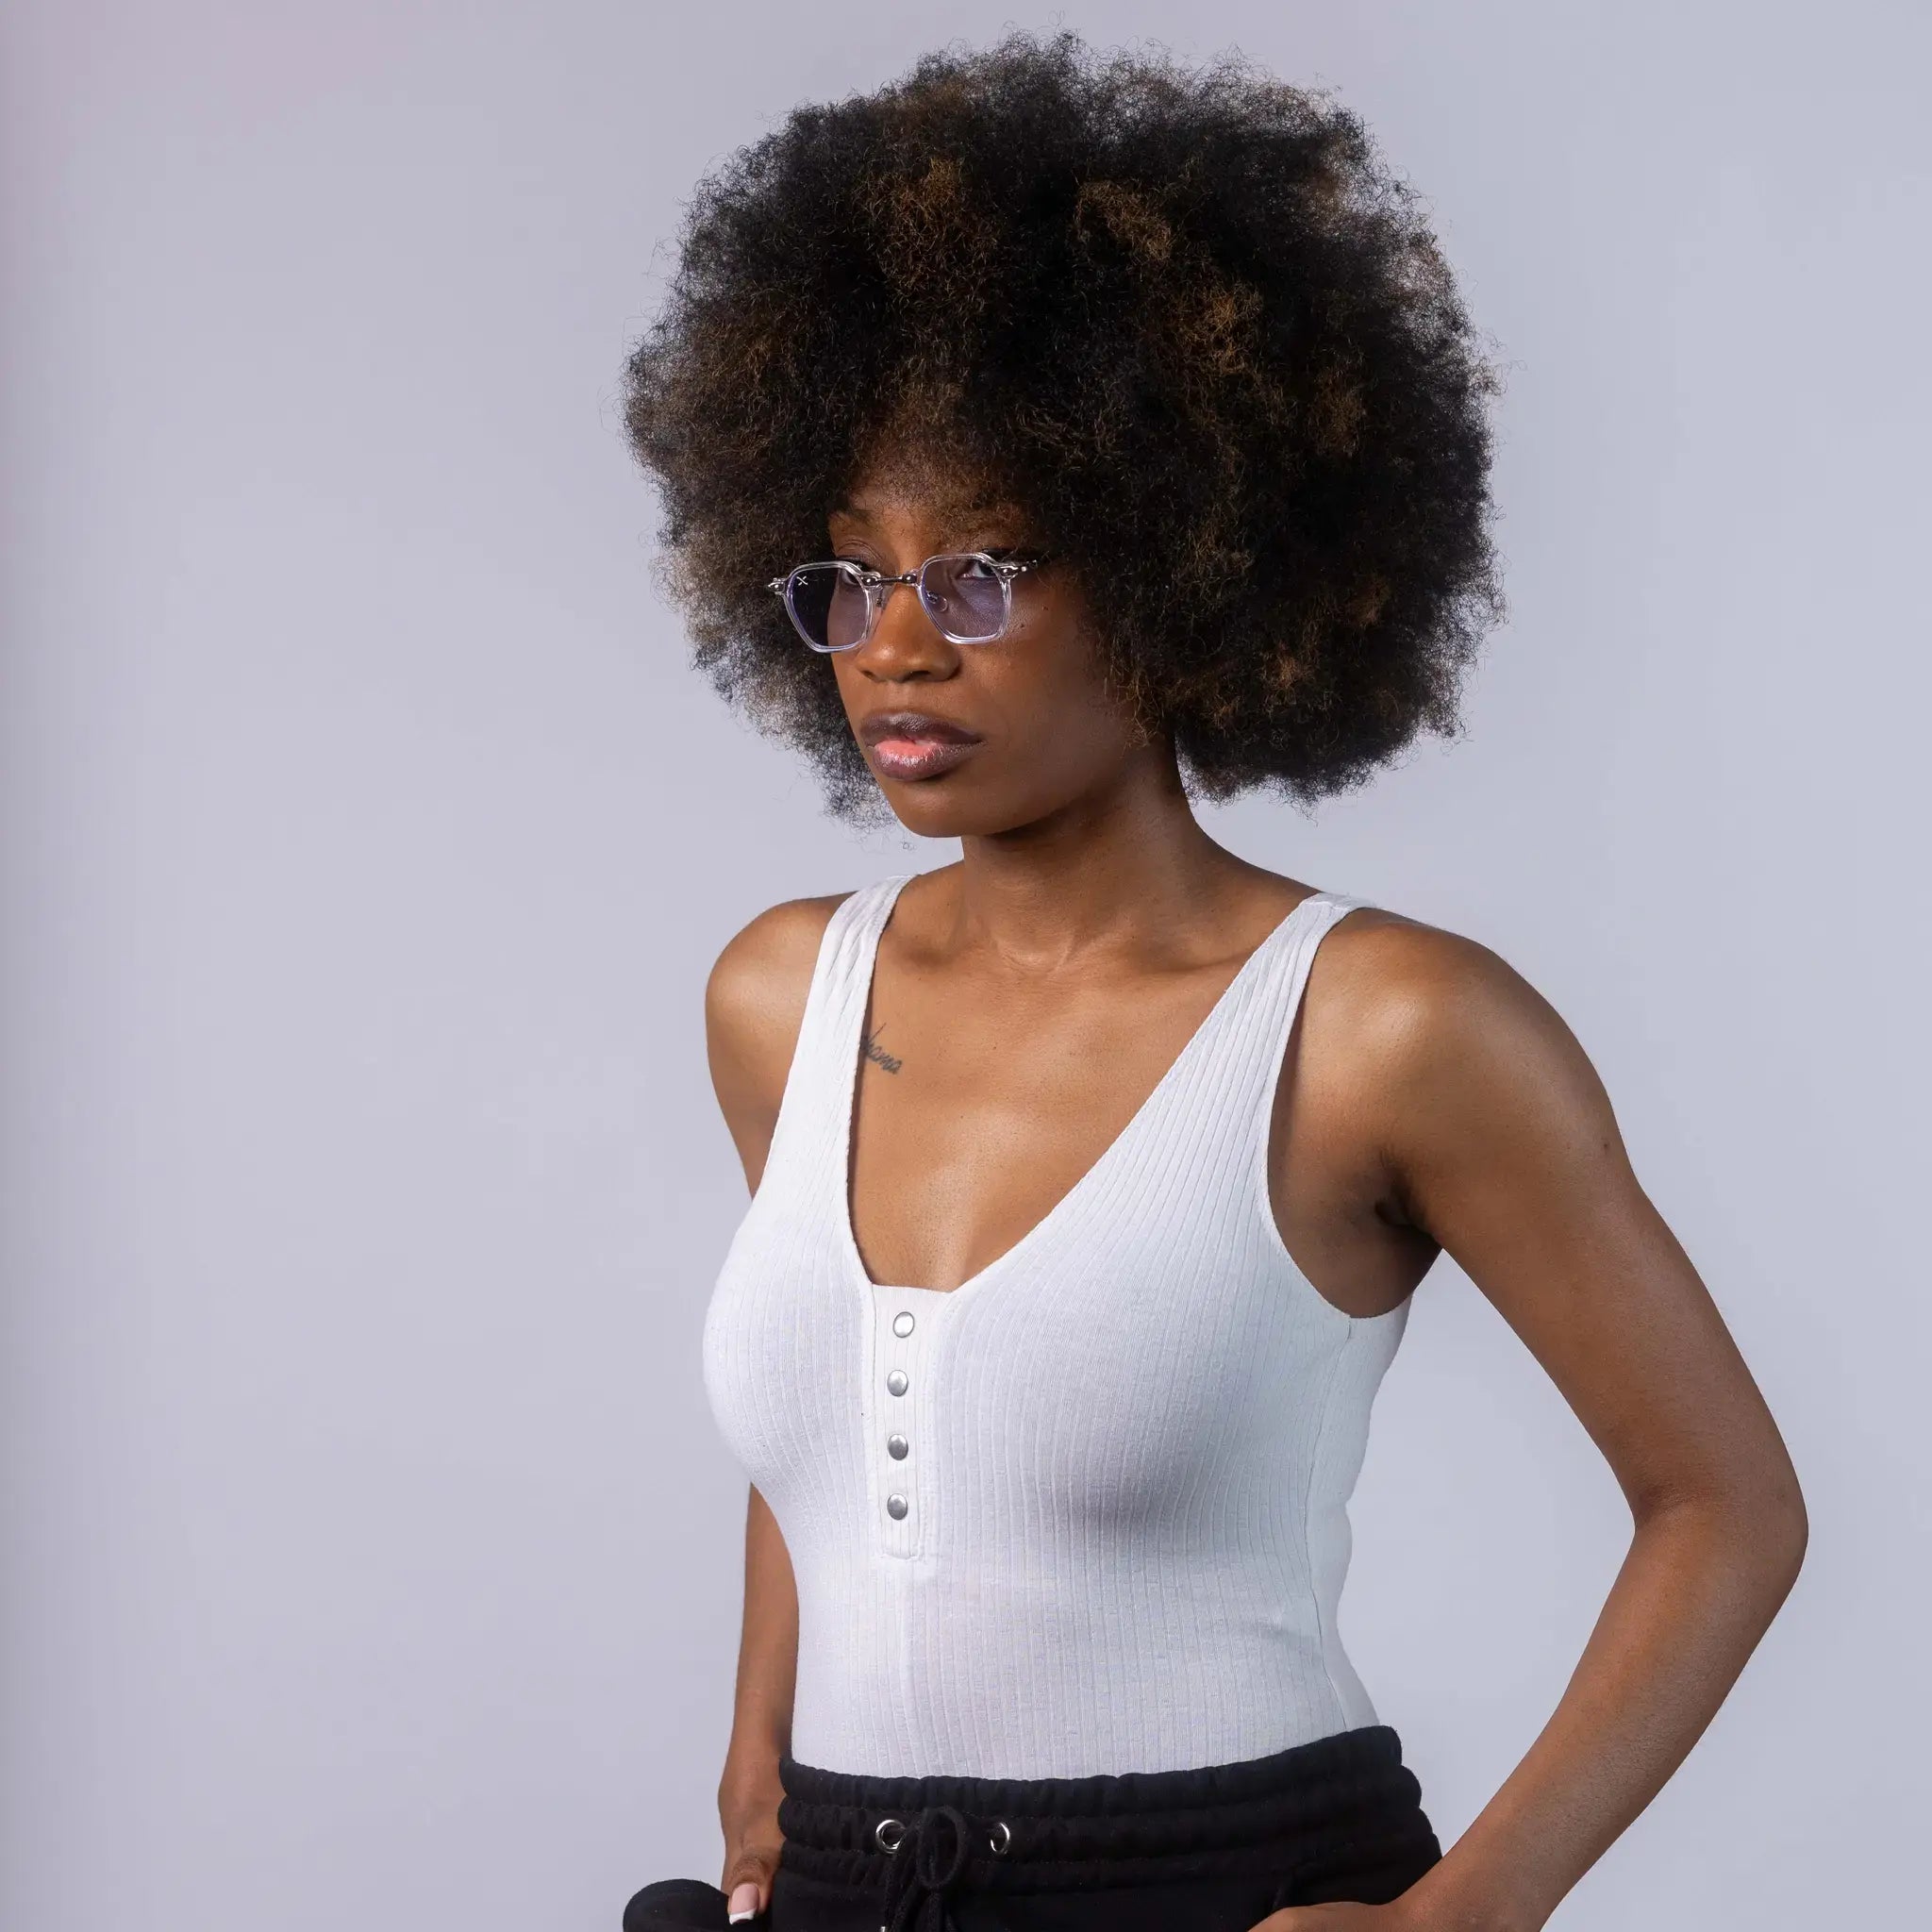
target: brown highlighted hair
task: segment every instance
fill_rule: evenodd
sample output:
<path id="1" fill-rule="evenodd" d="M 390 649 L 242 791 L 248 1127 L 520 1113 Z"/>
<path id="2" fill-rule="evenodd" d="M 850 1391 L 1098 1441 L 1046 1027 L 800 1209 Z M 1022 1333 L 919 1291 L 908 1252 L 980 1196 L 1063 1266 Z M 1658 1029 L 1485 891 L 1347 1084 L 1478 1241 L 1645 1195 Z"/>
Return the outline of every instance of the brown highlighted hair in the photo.
<path id="1" fill-rule="evenodd" d="M 929 55 L 896 83 L 832 104 L 805 106 L 707 177 L 690 208 L 666 303 L 625 367 L 630 446 L 659 488 L 663 574 L 714 686 L 814 760 L 834 810 L 862 818 L 878 792 L 845 721 L 830 664 L 800 645 L 765 580 L 826 550 L 824 520 L 891 424 L 1026 512 L 1029 538 L 1076 574 L 1096 617 L 1108 670 L 1150 728 L 1171 733 L 1191 791 L 1215 799 L 1263 787 L 1302 804 L 1360 783 L 1424 730 L 1454 734 L 1461 673 L 1504 607 L 1491 536 L 1489 400 L 1500 390 L 1413 192 L 1389 172 L 1353 112 L 1229 56 L 1190 70 L 1156 54 L 1094 54 L 1071 34 L 1012 34 L 989 49 Z"/>

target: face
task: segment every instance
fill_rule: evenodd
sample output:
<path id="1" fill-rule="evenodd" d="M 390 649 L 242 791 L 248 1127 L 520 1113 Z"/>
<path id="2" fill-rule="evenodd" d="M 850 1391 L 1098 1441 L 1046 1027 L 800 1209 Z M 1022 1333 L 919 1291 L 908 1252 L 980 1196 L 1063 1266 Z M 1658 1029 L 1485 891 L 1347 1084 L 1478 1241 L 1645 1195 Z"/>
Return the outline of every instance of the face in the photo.
<path id="1" fill-rule="evenodd" d="M 1091 612 L 1069 574 L 1049 562 L 1012 579 L 1011 613 L 1005 634 L 988 642 L 951 642 L 927 615 L 912 584 L 893 588 L 864 642 L 826 656 L 853 730 L 893 812 L 908 829 L 927 837 L 962 837 L 1013 832 L 1108 803 L 1124 790 L 1162 780 L 1174 773 L 1171 752 L 1136 731 L 1129 708 L 1108 685 L 1093 643 Z M 1017 510 L 926 473 L 906 472 L 866 479 L 828 519 L 829 558 L 845 558 L 888 575 L 915 572 L 930 555 L 974 551 L 1033 555 L 1029 533 Z M 934 747 L 955 733 L 968 741 L 941 755 Z"/>

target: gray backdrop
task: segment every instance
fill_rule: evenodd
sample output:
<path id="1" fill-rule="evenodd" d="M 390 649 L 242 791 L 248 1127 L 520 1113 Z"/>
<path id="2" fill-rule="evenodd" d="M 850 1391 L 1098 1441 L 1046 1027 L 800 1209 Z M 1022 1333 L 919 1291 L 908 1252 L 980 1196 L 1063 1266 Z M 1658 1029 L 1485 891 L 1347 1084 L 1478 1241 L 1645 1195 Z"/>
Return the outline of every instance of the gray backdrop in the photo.
<path id="1" fill-rule="evenodd" d="M 744 1491 L 702 1404 L 698 1325 L 745 1191 L 702 1060 L 701 989 L 718 947 L 758 908 L 957 854 L 825 820 L 803 768 L 731 718 L 694 674 L 647 574 L 657 512 L 618 433 L 618 369 L 662 288 L 665 238 L 696 175 L 800 101 L 877 83 L 936 42 L 993 37 L 1004 16 L 933 5 L 128 4 L 31 4 L 6 25 L 5 1201 L 6 1789 L 0 1919 L 24 1932 L 412 1932 L 605 1928 L 647 1877 L 718 1874 L 714 1791 L 730 1710 Z M 1498 478 L 1512 611 L 1471 692 L 1470 729 L 1312 817 L 1250 802 L 1209 822 L 1253 859 L 1483 939 L 1547 993 L 1603 1070 L 1641 1177 L 1710 1283 L 1792 1444 L 1815 1525 L 1806 1574 L 1720 1717 L 1676 1777 L 1557 1914 L 1568 1932 L 1895 1924 L 1920 1876 L 1925 1700 L 1924 831 L 1915 779 L 1926 691 L 1926 15 L 1917 7 L 1454 0 L 1286 5 L 1071 6 L 1060 18 L 1101 43 L 1160 36 L 1184 56 L 1237 44 L 1287 76 L 1338 88 L 1427 197 L 1475 314 L 1509 358 Z M 1560 1692 L 1624 1548 L 1628 1517 L 1605 1464 L 1513 1334 L 1446 1260 L 1429 1276 L 1381 1397 L 1359 1499 L 1344 1635 L 1451 1840 L 1525 1750 Z"/>

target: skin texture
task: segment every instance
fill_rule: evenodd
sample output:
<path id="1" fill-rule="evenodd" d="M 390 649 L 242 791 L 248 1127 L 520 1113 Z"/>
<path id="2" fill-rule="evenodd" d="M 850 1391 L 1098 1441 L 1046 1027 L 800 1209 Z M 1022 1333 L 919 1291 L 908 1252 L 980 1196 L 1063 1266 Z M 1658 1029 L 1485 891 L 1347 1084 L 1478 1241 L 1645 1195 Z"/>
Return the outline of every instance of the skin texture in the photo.
<path id="1" fill-rule="evenodd" d="M 1633 1513 L 1630 1547 L 1562 1699 L 1498 1792 L 1435 1868 L 1395 1904 L 1304 1907 L 1270 1915 L 1266 1932 L 1511 1932 L 1538 1926 L 1662 1786 L 1707 1724 L 1795 1579 L 1807 1534 L 1799 1484 L 1777 1429 L 1701 1279 L 1637 1181 L 1598 1075 L 1559 1015 L 1506 961 L 1478 942 L 1381 908 L 1360 908 L 1339 923 L 1317 952 L 1282 1074 L 1269 1157 L 1272 1200 L 1284 1241 L 1319 1292 L 1352 1314 L 1378 1313 L 1411 1292 L 1445 1248 L 1514 1329 L 1607 1458 Z M 973 758 L 937 779 L 876 781 L 900 822 L 922 835 L 960 838 L 962 858 L 908 884 L 883 934 L 858 1089 L 851 1208 L 859 1251 L 873 1278 L 953 1289 L 1018 1241 L 1081 1175 L 1144 1098 L 1255 945 L 1311 887 L 1243 861 L 1212 841 L 1191 814 L 1170 742 L 1135 724 L 1103 672 L 1078 586 L 1048 571 L 1019 580 L 1012 630 L 993 645 L 949 644 L 908 594 L 895 593 L 865 645 L 821 661 L 853 729 L 873 710 L 919 708 L 984 734 Z M 719 1103 L 752 1187 L 761 1174 L 818 946 L 837 895 L 774 906 L 723 949 L 706 991 L 709 1061 Z M 747 1515 L 745 1618 L 734 1729 L 718 1796 L 727 1849 L 722 1884 L 767 1903 L 778 1851 L 776 1756 L 787 1746 L 797 1627 L 795 1592 L 781 1534 L 755 1490 Z M 1024 518 L 902 466 L 875 471 L 830 519 L 831 551 L 897 573 L 941 550 L 1029 543 Z"/>

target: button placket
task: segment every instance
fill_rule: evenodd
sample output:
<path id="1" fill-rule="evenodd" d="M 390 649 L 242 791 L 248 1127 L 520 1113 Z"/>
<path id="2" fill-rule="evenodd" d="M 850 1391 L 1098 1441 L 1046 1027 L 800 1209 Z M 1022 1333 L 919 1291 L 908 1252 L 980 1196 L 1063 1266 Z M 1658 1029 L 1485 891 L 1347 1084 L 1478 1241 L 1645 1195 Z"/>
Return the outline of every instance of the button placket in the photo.
<path id="1" fill-rule="evenodd" d="M 923 1391 L 934 1324 L 927 1309 L 917 1307 L 903 1291 L 874 1287 L 875 1335 L 874 1383 L 868 1405 L 868 1454 L 874 1460 L 874 1493 L 882 1548 L 889 1554 L 908 1557 L 917 1555 L 923 1537 L 924 1512 L 921 1491 L 920 1433 L 914 1424 L 915 1392 Z"/>

